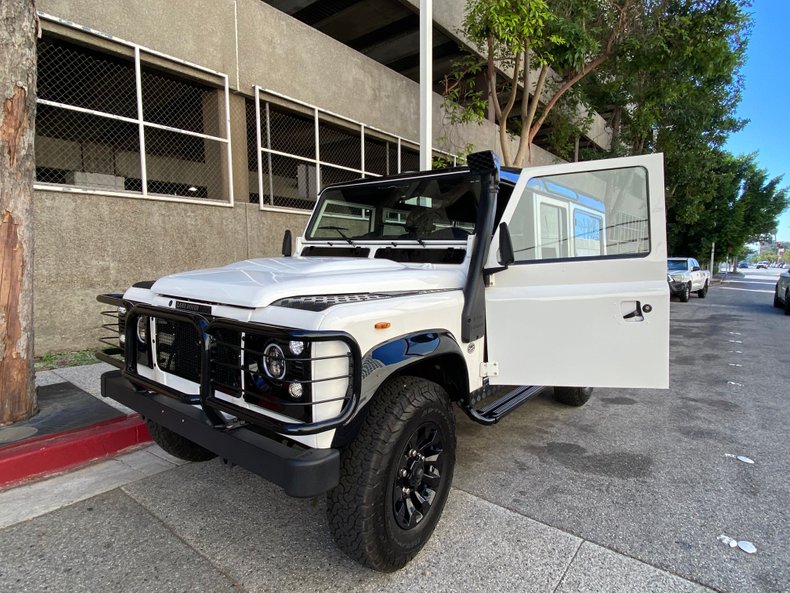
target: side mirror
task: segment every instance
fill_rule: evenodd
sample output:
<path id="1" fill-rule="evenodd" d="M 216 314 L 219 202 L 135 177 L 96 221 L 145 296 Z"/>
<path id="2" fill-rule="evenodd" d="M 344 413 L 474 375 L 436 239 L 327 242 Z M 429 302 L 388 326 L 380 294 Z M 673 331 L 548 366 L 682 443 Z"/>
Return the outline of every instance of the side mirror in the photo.
<path id="1" fill-rule="evenodd" d="M 501 265 L 506 268 L 507 267 L 515 262 L 515 257 L 510 234 L 506 223 L 502 222 L 499 226 L 499 248 L 498 260 Z"/>
<path id="2" fill-rule="evenodd" d="M 286 229 L 284 233 L 282 244 L 282 255 L 285 257 L 292 257 L 292 234 L 290 229 Z"/>
<path id="3" fill-rule="evenodd" d="M 692 271 L 700 271 L 701 268 L 698 266 L 694 266 L 692 269 Z"/>

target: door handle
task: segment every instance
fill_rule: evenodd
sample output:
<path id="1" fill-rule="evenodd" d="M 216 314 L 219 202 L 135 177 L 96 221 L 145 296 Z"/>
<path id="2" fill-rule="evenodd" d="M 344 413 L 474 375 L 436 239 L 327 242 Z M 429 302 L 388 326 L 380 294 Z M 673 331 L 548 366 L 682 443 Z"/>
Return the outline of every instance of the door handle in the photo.
<path id="1" fill-rule="evenodd" d="M 621 312 L 624 320 L 630 322 L 635 322 L 644 321 L 644 313 L 649 313 L 652 309 L 651 305 L 647 304 L 642 306 L 640 301 L 623 301 L 621 304 Z"/>

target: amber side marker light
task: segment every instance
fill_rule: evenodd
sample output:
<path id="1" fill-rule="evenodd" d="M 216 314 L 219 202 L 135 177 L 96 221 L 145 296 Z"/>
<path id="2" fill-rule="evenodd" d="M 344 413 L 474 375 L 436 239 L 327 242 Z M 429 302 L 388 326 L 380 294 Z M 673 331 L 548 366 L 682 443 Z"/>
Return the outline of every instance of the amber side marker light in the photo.
<path id="1" fill-rule="evenodd" d="M 380 330 L 387 329 L 391 327 L 391 323 L 389 322 L 378 322 L 374 325 L 375 329 Z"/>

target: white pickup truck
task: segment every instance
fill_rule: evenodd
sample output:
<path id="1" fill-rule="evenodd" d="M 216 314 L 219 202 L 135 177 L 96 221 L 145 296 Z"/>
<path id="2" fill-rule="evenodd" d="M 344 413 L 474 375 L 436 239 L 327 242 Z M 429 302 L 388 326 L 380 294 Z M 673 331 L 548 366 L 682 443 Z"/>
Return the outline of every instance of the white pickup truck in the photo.
<path id="1" fill-rule="evenodd" d="M 702 269 L 697 259 L 691 258 L 672 257 L 667 259 L 667 279 L 670 289 L 671 294 L 678 297 L 681 302 L 688 302 L 690 298 L 691 293 L 695 291 L 699 298 L 705 298 L 709 289 L 710 281 L 710 271 Z"/>
<path id="2" fill-rule="evenodd" d="M 493 152 L 471 154 L 467 167 L 361 180 L 324 188 L 294 252 L 288 231 L 280 258 L 246 260 L 219 268 L 177 274 L 134 285 L 121 294 L 101 295 L 98 300 L 109 305 L 107 329 L 115 330 L 98 356 L 119 368 L 102 377 L 102 392 L 142 414 L 156 442 L 172 454 L 193 461 L 219 456 L 281 486 L 291 496 L 310 497 L 326 493 L 329 528 L 341 550 L 375 570 L 392 571 L 403 566 L 424 546 L 438 522 L 452 484 L 456 444 L 454 403 L 475 422 L 490 426 L 550 385 L 558 401 L 576 406 L 586 403 L 594 386 L 667 388 L 669 302 L 664 272 L 666 256 L 662 156 L 655 155 L 516 170 L 501 168 Z"/>

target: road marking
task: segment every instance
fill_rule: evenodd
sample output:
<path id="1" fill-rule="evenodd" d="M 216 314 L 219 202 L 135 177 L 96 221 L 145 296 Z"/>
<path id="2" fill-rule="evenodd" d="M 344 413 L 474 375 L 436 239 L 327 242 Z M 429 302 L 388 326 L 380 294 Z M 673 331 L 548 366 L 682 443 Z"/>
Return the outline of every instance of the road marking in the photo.
<path id="1" fill-rule="evenodd" d="M 775 293 L 774 292 L 773 290 L 765 290 L 749 289 L 730 287 L 726 287 L 722 286 L 718 288 L 720 289 L 727 290 L 732 290 L 752 292 L 771 294 Z"/>
<path id="2" fill-rule="evenodd" d="M 740 344 L 744 343 L 740 340 L 735 340 L 732 339 L 728 340 L 731 343 L 735 343 Z"/>
<path id="3" fill-rule="evenodd" d="M 728 381 L 727 383 L 728 385 L 739 386 L 745 386 L 741 383 L 740 383 L 732 381 Z"/>
<path id="4" fill-rule="evenodd" d="M 776 282 L 757 282 L 753 281 L 733 280 L 726 280 L 721 283 L 723 284 L 736 283 L 755 284 L 759 284 L 775 286 Z"/>

